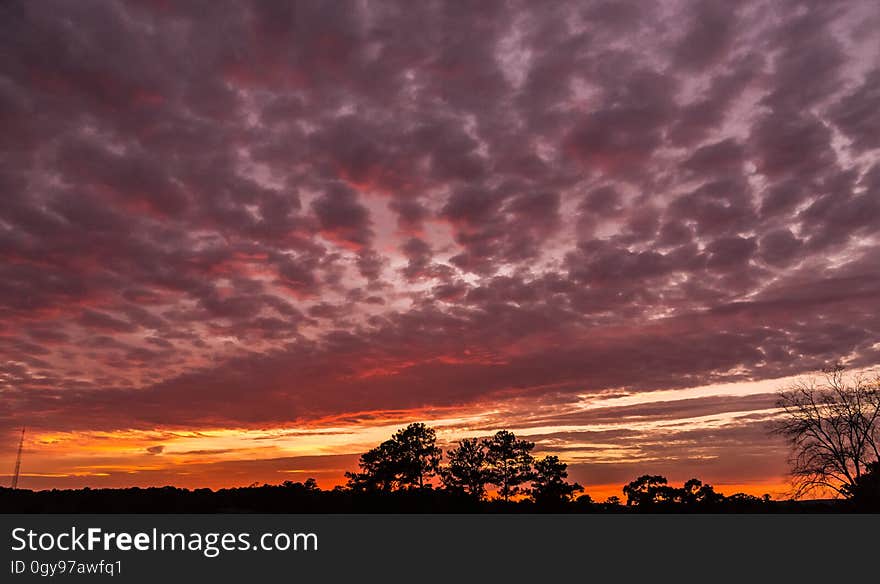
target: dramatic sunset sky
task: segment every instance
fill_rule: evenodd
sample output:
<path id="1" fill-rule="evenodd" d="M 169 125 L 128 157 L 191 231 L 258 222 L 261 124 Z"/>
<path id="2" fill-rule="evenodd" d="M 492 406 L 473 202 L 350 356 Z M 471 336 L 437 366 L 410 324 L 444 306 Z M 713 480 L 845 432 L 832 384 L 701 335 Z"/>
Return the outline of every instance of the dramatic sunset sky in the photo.
<path id="1" fill-rule="evenodd" d="M 31 488 L 165 485 L 214 487 L 317 478 L 322 488 L 336 485 L 362 452 L 413 420 L 435 426 L 442 444 L 507 428 L 537 443 L 537 454 L 558 454 L 593 497 L 612 494 L 638 474 L 663 474 L 678 482 L 695 475 L 727 492 L 780 493 L 787 469 L 785 444 L 768 434 L 778 387 L 838 358 L 857 369 L 880 365 L 880 5 L 876 1 L 454 2 L 3 1 L 0 20 L 0 481 L 9 482 L 21 425 L 28 426 L 20 487 Z"/>

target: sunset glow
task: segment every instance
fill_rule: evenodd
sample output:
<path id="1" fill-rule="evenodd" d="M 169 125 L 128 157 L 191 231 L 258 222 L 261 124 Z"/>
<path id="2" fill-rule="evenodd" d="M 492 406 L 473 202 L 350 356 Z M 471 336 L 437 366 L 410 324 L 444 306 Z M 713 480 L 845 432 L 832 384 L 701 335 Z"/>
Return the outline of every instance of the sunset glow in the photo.
<path id="1" fill-rule="evenodd" d="M 786 496 L 786 445 L 770 432 L 779 388 L 836 360 L 857 371 L 880 367 L 880 11 L 875 2 L 629 2 L 243 2 L 234 9 L 146 0 L 126 3 L 11 3 L 0 11 L 0 480 L 10 481 L 21 428 L 27 426 L 20 486 L 30 489 L 145 486 L 221 487 L 315 479 L 325 489 L 342 483 L 362 453 L 412 421 L 428 423 L 445 450 L 459 439 L 507 429 L 536 443 L 535 454 L 557 454 L 590 495 L 602 500 L 639 474 L 662 474 L 677 483 L 695 476 L 723 491 Z"/>

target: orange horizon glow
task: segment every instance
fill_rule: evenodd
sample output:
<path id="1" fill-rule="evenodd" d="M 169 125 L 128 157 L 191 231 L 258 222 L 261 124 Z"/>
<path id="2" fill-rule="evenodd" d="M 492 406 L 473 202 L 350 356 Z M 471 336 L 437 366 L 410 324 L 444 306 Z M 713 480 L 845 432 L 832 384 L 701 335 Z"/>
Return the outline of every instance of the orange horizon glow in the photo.
<path id="1" fill-rule="evenodd" d="M 569 479 L 580 483 L 595 502 L 614 496 L 622 497 L 622 485 L 642 474 L 664 474 L 674 485 L 695 477 L 728 495 L 738 491 L 758 496 L 768 493 L 775 498 L 785 498 L 789 490 L 782 466 L 764 476 L 752 474 L 751 480 L 741 480 L 743 468 L 733 472 L 718 466 L 719 455 L 696 456 L 692 470 L 675 470 L 677 465 L 632 453 L 629 444 L 586 442 L 571 438 L 581 432 L 608 432 L 620 428 L 642 431 L 645 441 L 660 440 L 672 428 L 713 430 L 739 424 L 741 417 L 757 410 L 658 420 L 636 417 L 616 422 L 566 425 L 543 421 L 536 406 L 526 399 L 524 403 L 498 402 L 463 408 L 364 412 L 326 417 L 291 426 L 252 428 L 167 428 L 96 431 L 27 431 L 20 487 L 38 490 L 56 488 L 158 487 L 165 486 L 215 489 L 316 479 L 323 489 L 345 484 L 344 472 L 357 469 L 357 456 L 389 437 L 397 429 L 412 421 L 424 421 L 437 430 L 439 446 L 448 451 L 462 437 L 485 436 L 504 426 L 523 438 L 536 441 L 536 457 L 554 453 L 570 465 Z M 635 394 L 610 393 L 604 396 L 586 396 L 563 412 L 553 408 L 556 416 L 586 415 L 611 409 L 659 405 L 706 396 L 737 397 L 759 396 L 791 380 L 784 379 Z M 627 469 L 618 482 L 597 479 L 597 471 Z M 5 451 L 0 464 L 12 468 L 11 451 Z"/>

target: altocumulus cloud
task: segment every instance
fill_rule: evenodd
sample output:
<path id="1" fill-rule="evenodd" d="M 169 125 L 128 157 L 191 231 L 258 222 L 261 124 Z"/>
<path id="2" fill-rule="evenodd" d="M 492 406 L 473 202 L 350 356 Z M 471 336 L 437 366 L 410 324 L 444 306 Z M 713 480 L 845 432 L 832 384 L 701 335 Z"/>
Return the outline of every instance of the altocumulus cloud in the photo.
<path id="1" fill-rule="evenodd" d="M 4 2 L 0 12 L 0 192 L 0 428 L 24 421 L 46 429 L 108 429 L 168 426 L 256 426 L 387 409 L 465 406 L 513 394 L 562 404 L 579 394 L 624 387 L 636 392 L 796 374 L 843 355 L 858 367 L 880 362 L 880 246 L 879 72 L 876 59 L 880 14 L 876 2 L 559 2 L 487 1 L 470 3 L 400 2 Z M 727 411 L 727 403 L 700 402 L 700 413 Z"/>

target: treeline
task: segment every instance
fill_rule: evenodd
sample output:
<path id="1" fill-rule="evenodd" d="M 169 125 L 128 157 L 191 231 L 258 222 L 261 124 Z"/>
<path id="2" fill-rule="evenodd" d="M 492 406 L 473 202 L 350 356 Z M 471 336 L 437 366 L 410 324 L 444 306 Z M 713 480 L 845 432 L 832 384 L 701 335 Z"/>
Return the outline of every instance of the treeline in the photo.
<path id="1" fill-rule="evenodd" d="M 655 506 L 628 505 L 615 498 L 601 502 L 594 502 L 584 495 L 563 506 L 543 506 L 527 498 L 505 502 L 498 498 L 478 501 L 467 495 L 458 495 L 444 489 L 415 489 L 383 493 L 359 493 L 343 487 L 326 490 L 318 489 L 313 481 L 289 482 L 278 484 L 214 490 L 206 489 L 189 490 L 169 486 L 146 488 L 57 490 L 34 491 L 0 488 L 0 513 L 101 513 L 105 514 L 126 513 L 142 514 L 155 513 L 281 513 L 304 514 L 410 513 L 457 514 L 564 513 L 568 514 L 607 513 L 767 513 L 839 512 L 856 510 L 845 500 L 816 502 L 774 501 L 765 502 L 755 497 L 727 497 L 723 503 L 688 505 L 673 503 L 661 503 Z"/>
<path id="2" fill-rule="evenodd" d="M 389 439 L 360 457 L 360 472 L 347 472 L 348 488 L 357 492 L 390 492 L 415 489 L 434 489 L 436 480 L 449 492 L 468 496 L 478 501 L 485 499 L 489 486 L 494 486 L 499 499 L 505 502 L 522 495 L 544 506 L 568 503 L 584 487 L 567 481 L 567 465 L 552 455 L 537 459 L 530 454 L 536 444 L 518 438 L 511 432 L 503 430 L 488 438 L 467 438 L 459 441 L 456 448 L 447 451 L 445 465 L 441 449 L 436 444 L 436 431 L 422 423 L 414 423 L 398 431 Z"/>
<path id="3" fill-rule="evenodd" d="M 477 502 L 492 501 L 530 503 L 538 510 L 563 510 L 574 502 L 579 510 L 597 506 L 589 495 L 574 496 L 585 490 L 580 484 L 567 481 L 567 465 L 552 454 L 537 459 L 531 454 L 536 444 L 516 437 L 511 431 L 502 430 L 490 437 L 462 439 L 444 455 L 437 445 L 435 430 L 422 423 L 414 423 L 398 431 L 388 440 L 363 454 L 359 459 L 360 472 L 346 472 L 348 490 L 360 493 L 389 493 L 440 488 L 449 494 L 468 497 Z M 695 477 L 679 488 L 670 485 L 664 476 L 643 475 L 623 487 L 627 507 L 656 510 L 667 508 L 718 510 L 726 506 L 753 509 L 770 502 L 769 494 L 759 498 L 741 492 L 727 497 Z M 606 511 L 622 504 L 619 498 L 612 497 L 598 506 Z M 494 487 L 495 497 L 489 497 L 490 487 Z"/>
<path id="4" fill-rule="evenodd" d="M 708 512 L 719 513 L 812 512 L 860 510 L 847 501 L 804 502 L 771 500 L 768 494 L 761 498 L 741 493 L 727 496 L 695 478 L 676 488 L 663 476 L 643 475 L 622 487 L 625 500 L 613 496 L 599 503 L 583 492 L 582 486 L 568 480 L 567 465 L 552 455 L 537 458 L 532 454 L 535 444 L 502 429 L 491 437 L 462 439 L 444 454 L 437 445 L 435 430 L 418 422 L 396 432 L 392 437 L 359 457 L 359 471 L 346 472 L 347 484 L 322 491 L 315 480 L 217 490 L 203 489 L 188 490 L 173 487 L 151 488 L 57 490 L 39 491 L 0 489 L 0 513 L 428 513 L 557 513 Z"/>

